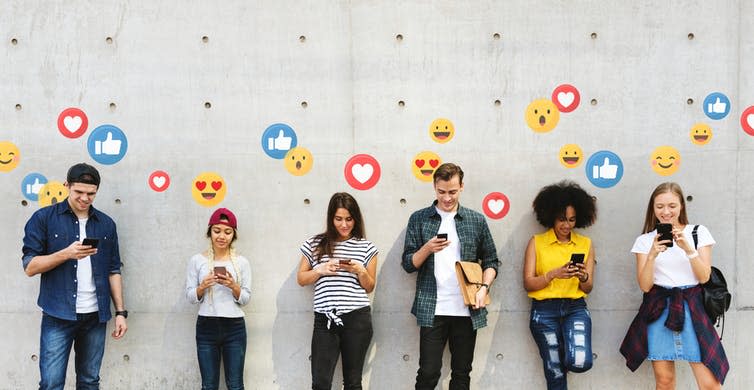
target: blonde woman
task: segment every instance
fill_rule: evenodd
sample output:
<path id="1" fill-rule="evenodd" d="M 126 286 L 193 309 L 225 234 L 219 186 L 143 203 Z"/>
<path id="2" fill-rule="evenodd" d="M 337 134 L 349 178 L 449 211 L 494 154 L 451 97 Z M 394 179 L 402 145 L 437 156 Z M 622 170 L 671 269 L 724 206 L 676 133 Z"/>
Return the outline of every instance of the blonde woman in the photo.
<path id="1" fill-rule="evenodd" d="M 223 360 L 226 385 L 229 390 L 244 389 L 243 375 L 247 337 L 243 311 L 241 307 L 248 303 L 250 296 L 251 272 L 248 260 L 242 256 L 236 254 L 232 246 L 237 237 L 237 221 L 235 215 L 224 207 L 215 211 L 210 218 L 206 235 L 210 240 L 210 245 L 207 251 L 194 255 L 189 261 L 186 280 L 186 296 L 191 303 L 199 304 L 199 313 L 196 324 L 196 334 L 197 354 L 202 380 L 202 390 L 213 390 L 219 388 L 219 368 Z"/>

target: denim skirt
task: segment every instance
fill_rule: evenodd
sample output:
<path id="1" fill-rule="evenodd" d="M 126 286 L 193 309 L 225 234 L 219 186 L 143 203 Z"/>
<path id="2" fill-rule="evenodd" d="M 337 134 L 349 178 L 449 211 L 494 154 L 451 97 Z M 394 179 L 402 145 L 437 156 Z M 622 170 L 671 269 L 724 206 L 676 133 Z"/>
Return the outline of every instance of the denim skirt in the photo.
<path id="1" fill-rule="evenodd" d="M 687 303 L 684 300 L 684 318 L 683 329 L 679 332 L 668 329 L 664 324 L 669 314 L 669 302 L 665 308 L 658 320 L 648 325 L 648 360 L 663 360 L 670 361 L 683 360 L 695 363 L 701 362 L 701 357 L 699 343 L 692 323 L 691 314 Z"/>

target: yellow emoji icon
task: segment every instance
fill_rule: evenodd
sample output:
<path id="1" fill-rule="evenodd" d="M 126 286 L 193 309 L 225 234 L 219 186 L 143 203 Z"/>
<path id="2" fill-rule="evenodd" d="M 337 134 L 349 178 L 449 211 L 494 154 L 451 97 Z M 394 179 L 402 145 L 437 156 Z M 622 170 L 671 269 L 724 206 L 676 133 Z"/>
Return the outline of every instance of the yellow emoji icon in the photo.
<path id="1" fill-rule="evenodd" d="M 296 176 L 300 176 L 304 175 L 310 171 L 313 165 L 313 157 L 311 153 L 308 149 L 301 147 L 295 147 L 287 152 L 284 158 L 284 164 L 287 171 Z"/>
<path id="2" fill-rule="evenodd" d="M 438 118 L 433 121 L 430 125 L 429 129 L 429 133 L 432 140 L 439 143 L 447 143 L 453 138 L 455 131 L 453 123 L 449 120 L 444 118 Z"/>
<path id="3" fill-rule="evenodd" d="M 583 152 L 579 145 L 575 144 L 567 144 L 560 148 L 558 159 L 562 165 L 567 168 L 573 168 L 578 167 L 581 163 L 583 159 Z"/>
<path id="4" fill-rule="evenodd" d="M 655 149 L 650 156 L 650 162 L 654 171 L 661 176 L 668 176 L 674 174 L 679 168 L 681 161 L 681 157 L 678 150 L 670 146 L 662 146 Z"/>
<path id="5" fill-rule="evenodd" d="M 192 182 L 192 196 L 197 203 L 203 206 L 208 207 L 214 206 L 220 203 L 225 197 L 227 190 L 226 183 L 222 177 L 216 173 L 212 172 L 203 172 L 196 177 Z"/>
<path id="6" fill-rule="evenodd" d="M 693 125 L 690 132 L 690 136 L 692 143 L 700 146 L 705 145 L 711 141 L 713 135 L 712 130 L 710 126 L 704 123 L 698 123 Z"/>
<path id="7" fill-rule="evenodd" d="M 418 179 L 425 182 L 433 182 L 433 175 L 435 170 L 442 162 L 440 158 L 436 153 L 429 151 L 424 151 L 417 154 L 412 160 L 411 165 L 414 176 Z"/>
<path id="8" fill-rule="evenodd" d="M 67 187 L 64 186 L 63 183 L 56 181 L 49 181 L 41 187 L 38 193 L 38 203 L 40 207 L 44 207 L 52 205 L 61 202 L 67 198 L 69 194 Z"/>
<path id="9" fill-rule="evenodd" d="M 0 141 L 0 172 L 8 172 L 16 168 L 20 161 L 20 152 L 17 146 L 11 142 L 7 141 Z"/>
<path id="10" fill-rule="evenodd" d="M 536 132 L 548 132 L 555 128 L 559 121 L 560 112 L 554 103 L 548 99 L 537 99 L 530 103 L 525 112 L 525 121 L 530 128 Z"/>

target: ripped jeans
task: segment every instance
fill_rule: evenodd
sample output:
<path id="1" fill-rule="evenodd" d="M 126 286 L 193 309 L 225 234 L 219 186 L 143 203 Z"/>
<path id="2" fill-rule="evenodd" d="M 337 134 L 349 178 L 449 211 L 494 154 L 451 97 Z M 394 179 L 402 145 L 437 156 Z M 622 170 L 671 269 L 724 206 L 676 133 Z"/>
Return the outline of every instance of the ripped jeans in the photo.
<path id="1" fill-rule="evenodd" d="M 532 300 L 530 319 L 530 330 L 539 350 L 543 365 L 548 390 L 561 389 L 567 389 L 566 375 L 568 371 L 577 372 L 584 372 L 590 369 L 593 363 L 591 343 L 591 318 L 584 299 L 558 299 Z"/>

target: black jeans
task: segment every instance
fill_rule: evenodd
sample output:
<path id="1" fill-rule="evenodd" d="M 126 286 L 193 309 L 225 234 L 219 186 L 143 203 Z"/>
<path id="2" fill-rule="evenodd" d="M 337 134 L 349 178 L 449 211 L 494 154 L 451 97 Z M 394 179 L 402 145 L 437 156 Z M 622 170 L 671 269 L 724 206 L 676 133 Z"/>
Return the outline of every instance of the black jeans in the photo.
<path id="1" fill-rule="evenodd" d="M 311 349 L 312 355 L 311 360 L 312 390 L 330 390 L 332 386 L 332 379 L 339 355 L 342 355 L 342 365 L 344 386 L 344 390 L 358 390 L 362 389 L 361 381 L 365 357 L 373 335 L 371 308 L 367 306 L 342 315 L 343 326 L 339 326 L 332 322 L 330 329 L 327 328 L 328 318 L 323 314 L 315 312 Z"/>
<path id="2" fill-rule="evenodd" d="M 430 390 L 435 388 L 440 378 L 442 365 L 442 357 L 446 342 L 448 343 L 451 356 L 451 379 L 449 389 L 453 390 L 470 389 L 470 375 L 474 353 L 476 336 L 477 332 L 473 328 L 470 317 L 440 316 L 434 316 L 434 327 L 421 327 L 420 332 L 420 348 L 419 369 L 417 373 L 415 390 Z"/>

